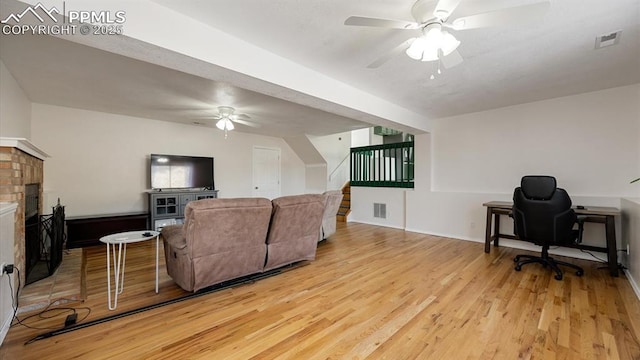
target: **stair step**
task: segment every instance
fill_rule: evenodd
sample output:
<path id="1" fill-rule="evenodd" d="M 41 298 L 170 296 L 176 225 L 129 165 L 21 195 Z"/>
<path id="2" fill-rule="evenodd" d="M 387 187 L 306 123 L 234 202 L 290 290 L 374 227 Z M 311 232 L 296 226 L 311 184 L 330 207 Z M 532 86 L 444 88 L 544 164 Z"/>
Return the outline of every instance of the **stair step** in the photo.
<path id="1" fill-rule="evenodd" d="M 348 183 L 342 188 L 343 198 L 338 211 L 336 216 L 337 216 L 336 220 L 340 222 L 346 222 L 347 220 L 347 216 L 350 212 L 350 183 Z"/>

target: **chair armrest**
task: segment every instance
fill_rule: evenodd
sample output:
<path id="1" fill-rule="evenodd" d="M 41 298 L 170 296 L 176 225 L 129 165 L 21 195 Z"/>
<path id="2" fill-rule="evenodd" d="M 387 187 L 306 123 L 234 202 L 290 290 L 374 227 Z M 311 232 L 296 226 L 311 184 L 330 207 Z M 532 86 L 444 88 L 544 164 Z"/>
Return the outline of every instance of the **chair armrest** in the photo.
<path id="1" fill-rule="evenodd" d="M 166 243 L 172 247 L 172 248 L 180 250 L 186 248 L 186 240 L 184 232 L 182 225 L 172 225 L 166 226 L 162 229 L 162 236 Z"/>

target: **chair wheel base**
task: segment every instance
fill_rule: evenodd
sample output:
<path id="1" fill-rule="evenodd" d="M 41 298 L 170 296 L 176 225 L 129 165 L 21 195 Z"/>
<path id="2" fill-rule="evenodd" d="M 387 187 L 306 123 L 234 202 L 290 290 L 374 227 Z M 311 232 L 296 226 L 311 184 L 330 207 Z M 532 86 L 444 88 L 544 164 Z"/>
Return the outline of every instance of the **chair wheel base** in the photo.
<path id="1" fill-rule="evenodd" d="M 521 254 L 514 257 L 514 261 L 516 264 L 513 270 L 521 271 L 523 265 L 530 263 L 539 263 L 545 268 L 552 269 L 555 273 L 554 278 L 557 280 L 563 280 L 563 275 L 561 268 L 560 270 L 560 265 L 569 267 L 575 270 L 576 276 L 581 276 L 584 274 L 584 270 L 580 267 L 576 265 L 569 263 L 552 259 L 554 258 L 549 257 L 547 251 L 543 251 L 542 256 L 538 256 L 526 255 Z"/>

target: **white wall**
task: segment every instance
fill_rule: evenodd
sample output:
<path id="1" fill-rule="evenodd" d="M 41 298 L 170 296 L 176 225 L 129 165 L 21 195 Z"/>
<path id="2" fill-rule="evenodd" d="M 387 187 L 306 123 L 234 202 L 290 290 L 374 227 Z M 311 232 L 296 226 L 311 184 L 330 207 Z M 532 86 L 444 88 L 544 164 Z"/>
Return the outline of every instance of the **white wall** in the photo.
<path id="1" fill-rule="evenodd" d="M 14 262 L 14 246 L 15 214 L 17 203 L 0 203 L 0 264 L 10 264 Z M 5 277 L 11 275 L 2 275 L 0 278 L 0 343 L 1 345 L 9 329 L 13 316 L 12 291 Z M 12 275 L 11 281 L 15 280 Z"/>
<path id="2" fill-rule="evenodd" d="M 623 256 L 627 269 L 627 275 L 638 297 L 640 298 L 640 198 L 631 199 L 631 198 L 621 200 L 622 222 L 622 249 L 629 247 L 629 254 Z"/>
<path id="3" fill-rule="evenodd" d="M 305 169 L 303 163 L 282 139 L 235 132 L 231 132 L 225 141 L 223 133 L 217 129 L 89 111 L 33 103 L 32 112 L 32 141 L 48 151 L 51 156 L 44 164 L 44 177 L 45 207 L 54 204 L 58 196 L 66 207 L 67 216 L 122 213 L 147 211 L 147 202 L 144 191 L 149 189 L 148 156 L 152 153 L 184 155 L 211 156 L 215 158 L 215 184 L 221 198 L 252 196 L 252 146 L 281 148 L 282 195 L 305 193 Z"/>
<path id="4" fill-rule="evenodd" d="M 329 173 L 337 168 L 344 158 L 349 155 L 351 146 L 351 132 L 345 132 L 343 133 L 339 133 L 326 136 L 309 136 L 309 139 L 314 146 L 326 162 L 327 166 L 327 170 Z"/>
<path id="5" fill-rule="evenodd" d="M 392 188 L 381 188 L 357 187 L 351 186 L 351 212 L 347 221 L 351 221 L 403 229 L 405 228 L 405 210 L 406 206 L 405 199 L 405 194 L 410 196 L 412 192 L 404 189 Z M 378 218 L 374 217 L 374 203 L 386 204 L 386 218 Z"/>
<path id="6" fill-rule="evenodd" d="M 305 165 L 305 193 L 322 193 L 327 190 L 327 168 L 326 164 L 314 164 L 310 165 Z"/>
<path id="7" fill-rule="evenodd" d="M 30 139 L 31 103 L 2 61 L 0 61 L 0 137 L 10 137 Z M 14 228 L 16 204 L 1 203 L 0 208 L 0 263 L 14 263 Z M 0 277 L 0 344 L 2 343 L 9 329 L 13 313 L 11 291 L 5 275 Z"/>
<path id="8" fill-rule="evenodd" d="M 370 216 L 373 200 L 382 197 L 393 207 L 406 206 L 405 230 L 482 242 L 484 241 L 486 213 L 482 203 L 493 200 L 510 201 L 514 189 L 524 174 L 549 174 L 557 177 L 560 186 L 566 188 L 575 204 L 621 207 L 621 197 L 637 196 L 640 186 L 629 184 L 630 180 L 640 176 L 638 144 L 640 140 L 640 111 L 638 99 L 640 84 L 612 89 L 437 120 L 432 134 L 420 134 L 415 137 L 415 187 L 412 192 L 398 189 L 352 188 L 352 220 L 397 227 L 402 221 L 387 224 Z M 604 227 L 599 224 L 586 224 L 584 243 L 591 245 L 605 246 Z M 511 233 L 513 225 L 506 217 L 501 226 L 503 233 Z M 502 240 L 502 244 L 517 247 L 528 247 L 523 242 Z M 621 219 L 616 219 L 617 241 L 621 243 Z M 566 255 L 582 256 L 571 249 L 567 252 L 561 250 Z M 387 196 L 390 191 L 398 192 L 394 197 Z M 607 254 L 595 254 L 605 259 Z"/>
<path id="9" fill-rule="evenodd" d="M 351 133 L 352 138 L 351 145 L 353 147 L 357 147 L 373 145 L 379 145 L 384 143 L 384 138 L 380 135 L 376 135 L 374 132 L 374 127 L 364 129 L 354 130 Z"/>
<path id="10" fill-rule="evenodd" d="M 640 84 L 526 104 L 439 120 L 435 122 L 433 135 L 416 135 L 416 186 L 414 195 L 407 197 L 407 229 L 422 232 L 483 242 L 486 210 L 481 203 L 492 200 L 509 200 L 522 175 L 531 174 L 548 174 L 556 176 L 560 186 L 566 188 L 575 204 L 610 206 L 620 207 L 620 197 L 636 195 L 638 190 L 628 183 L 637 171 L 632 164 L 638 164 L 638 130 L 640 113 L 637 98 Z M 604 247 L 604 229 L 598 224 L 587 224 L 585 243 Z M 503 231 L 507 232 L 513 225 L 505 220 Z M 617 219 L 618 242 L 620 242 L 620 219 Z M 432 171 L 427 170 L 432 162 Z"/>
<path id="11" fill-rule="evenodd" d="M 309 140 L 321 155 L 326 163 L 326 190 L 340 190 L 349 178 L 349 161 L 348 157 L 350 153 L 351 143 L 351 132 L 346 132 L 323 136 L 309 136 Z"/>
<path id="12" fill-rule="evenodd" d="M 30 140 L 31 103 L 24 93 L 22 89 L 8 70 L 2 61 L 0 61 L 0 136 L 5 137 L 25 138 Z"/>
<path id="13" fill-rule="evenodd" d="M 370 145 L 370 131 L 369 127 L 364 129 L 360 129 L 351 131 L 351 147 L 357 147 L 366 146 Z"/>
<path id="14" fill-rule="evenodd" d="M 512 191 L 513 186 L 524 174 L 550 174 L 556 177 L 560 186 L 568 190 L 570 195 L 603 196 L 623 197 L 640 195 L 638 188 L 629 185 L 629 181 L 639 176 L 636 167 L 639 160 L 638 150 L 640 118 L 638 96 L 640 85 L 634 85 L 475 113 L 442 119 L 434 122 L 433 155 L 433 191 L 492 193 Z"/>

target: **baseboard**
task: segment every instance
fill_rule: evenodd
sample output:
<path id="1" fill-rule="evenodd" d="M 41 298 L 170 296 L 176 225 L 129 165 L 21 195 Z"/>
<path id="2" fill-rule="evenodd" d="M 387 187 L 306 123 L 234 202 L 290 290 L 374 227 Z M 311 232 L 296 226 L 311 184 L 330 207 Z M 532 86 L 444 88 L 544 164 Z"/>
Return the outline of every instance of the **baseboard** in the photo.
<path id="1" fill-rule="evenodd" d="M 639 300 L 640 300 L 640 287 L 636 280 L 633 277 L 628 269 L 625 269 L 624 272 L 634 291 Z"/>
<path id="2" fill-rule="evenodd" d="M 383 224 L 370 222 L 358 220 L 350 220 L 347 222 L 360 223 L 370 225 L 385 227 L 397 229 L 402 230 L 407 230 L 403 227 L 386 224 Z"/>
<path id="3" fill-rule="evenodd" d="M 13 317 L 13 309 L 12 309 L 6 313 L 2 318 L 4 319 L 2 326 L 0 330 L 0 344 L 1 346 L 10 328 Z"/>
<path id="4" fill-rule="evenodd" d="M 553 248 L 549 250 L 549 254 L 568 257 L 585 260 L 598 261 L 588 254 L 576 249 L 557 247 L 559 248 Z M 535 252 L 541 252 L 541 247 L 527 242 L 515 240 L 504 239 L 500 239 L 500 246 L 510 248 Z M 434 233 L 430 233 L 419 230 L 409 229 L 407 227 L 406 231 L 421 233 L 423 234 L 460 240 L 475 242 L 484 244 L 484 239 L 478 239 L 462 237 L 458 235 Z M 599 253 L 603 260 L 607 261 L 607 254 Z"/>
<path id="5" fill-rule="evenodd" d="M 426 232 L 422 230 L 420 230 L 409 228 L 405 228 L 406 231 L 424 234 L 427 235 L 453 239 L 457 240 L 461 240 L 475 242 L 482 242 L 476 239 L 462 237 L 458 235 L 454 235 L 441 233 L 431 232 Z"/>

